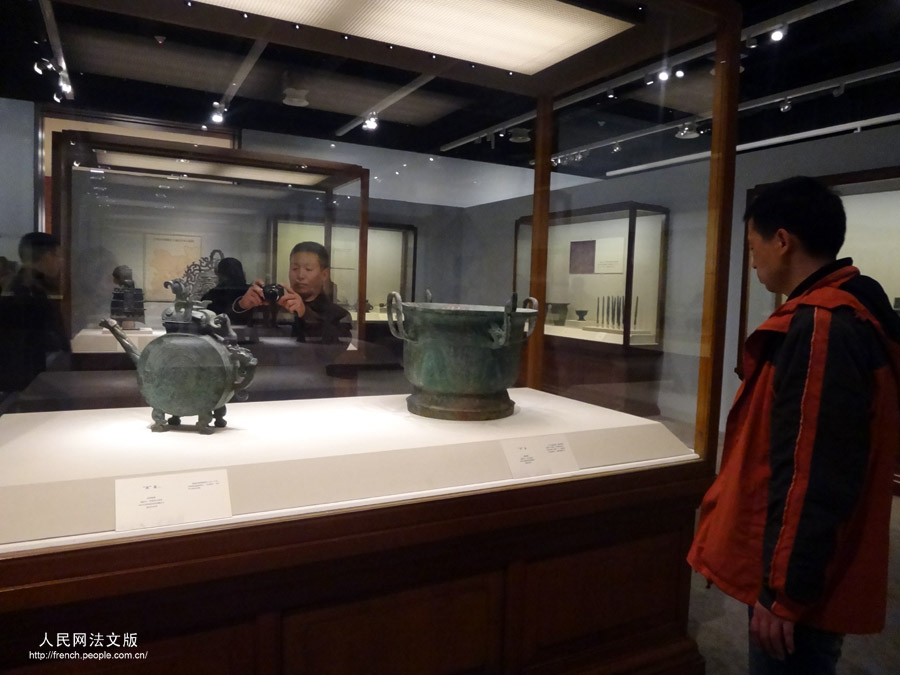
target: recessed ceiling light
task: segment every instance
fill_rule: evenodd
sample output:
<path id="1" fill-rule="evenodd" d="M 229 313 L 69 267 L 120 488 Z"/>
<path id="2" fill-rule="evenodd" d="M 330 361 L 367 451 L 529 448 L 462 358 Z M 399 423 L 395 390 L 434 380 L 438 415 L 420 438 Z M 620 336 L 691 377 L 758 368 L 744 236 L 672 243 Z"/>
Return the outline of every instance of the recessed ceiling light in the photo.
<path id="1" fill-rule="evenodd" d="M 244 0 L 204 0 L 207 4 L 336 32 L 346 37 L 353 36 L 395 45 L 524 74 L 531 75 L 615 36 L 632 27 L 632 23 L 564 2 L 536 2 L 532 0 L 471 0 L 464 2 L 425 3 L 418 0 L 393 0 L 389 2 L 361 2 L 357 0 L 267 0 L 263 2 Z M 516 40 L 497 40 L 496 35 L 516 35 Z"/>

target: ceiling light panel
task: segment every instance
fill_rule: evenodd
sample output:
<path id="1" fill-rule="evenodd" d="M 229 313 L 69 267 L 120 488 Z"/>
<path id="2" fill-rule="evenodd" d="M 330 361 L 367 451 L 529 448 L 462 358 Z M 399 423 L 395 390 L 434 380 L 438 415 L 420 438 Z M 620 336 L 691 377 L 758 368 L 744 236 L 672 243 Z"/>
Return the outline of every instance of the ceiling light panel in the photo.
<path id="1" fill-rule="evenodd" d="M 452 2 L 415 0 L 257 0 L 203 0 L 208 4 L 294 23 L 303 24 L 348 35 L 379 41 L 524 74 L 531 75 L 614 36 L 633 25 L 627 22 L 561 2 L 542 0 L 456 0 Z"/>

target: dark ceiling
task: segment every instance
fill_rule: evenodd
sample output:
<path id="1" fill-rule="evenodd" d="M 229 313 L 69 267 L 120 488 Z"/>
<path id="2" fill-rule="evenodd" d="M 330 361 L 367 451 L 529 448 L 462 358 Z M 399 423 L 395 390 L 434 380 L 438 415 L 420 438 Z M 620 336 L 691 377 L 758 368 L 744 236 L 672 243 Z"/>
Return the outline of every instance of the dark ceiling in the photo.
<path id="1" fill-rule="evenodd" d="M 632 61 L 641 56 L 635 31 L 628 40 L 572 59 L 573 64 L 528 77 L 450 60 L 435 61 L 427 54 L 363 41 L 349 49 L 336 34 L 250 17 L 181 0 L 55 0 L 51 2 L 75 92 L 74 100 L 53 104 L 56 77 L 35 73 L 34 62 L 53 58 L 38 0 L 3 0 L 0 4 L 3 51 L 0 96 L 29 100 L 63 110 L 83 110 L 165 120 L 198 127 L 209 122 L 212 101 L 220 100 L 259 35 L 266 34 L 265 47 L 230 103 L 226 123 L 233 128 L 272 131 L 435 154 L 448 144 L 533 112 L 538 91 L 566 95 L 635 70 L 615 54 L 628 43 Z M 758 35 L 756 47 L 742 49 L 741 103 L 773 99 L 740 114 L 739 143 L 749 143 L 837 125 L 846 125 L 900 112 L 900 74 L 893 72 L 837 87 L 793 95 L 789 112 L 779 111 L 783 93 L 892 64 L 900 61 L 900 1 L 853 0 L 792 23 L 783 42 L 772 43 L 766 34 Z M 567 158 L 557 170 L 595 176 L 625 165 L 708 150 L 708 133 L 692 139 L 676 139 L 672 130 L 627 141 L 628 152 L 612 152 L 614 140 L 660 125 L 696 120 L 701 133 L 710 127 L 702 112 L 710 110 L 713 59 L 703 54 L 683 64 L 685 80 L 647 86 L 642 77 L 616 88 L 614 100 L 603 91 L 558 111 L 555 152 L 563 152 L 589 145 L 601 145 L 574 162 Z M 448 156 L 526 167 L 533 156 L 533 142 L 511 143 L 507 134 L 442 151 Z M 357 127 L 337 138 L 336 130 L 423 74 L 436 76 L 416 91 L 383 111 L 375 133 Z M 745 0 L 743 27 L 756 26 L 792 10 L 823 5 L 799 0 Z M 680 43 L 669 56 L 708 42 L 707 27 L 689 25 L 676 13 L 665 26 L 672 40 Z M 280 100 L 285 86 L 308 89 L 308 107 L 287 106 Z M 616 6 L 638 14 L 640 3 L 616 0 Z M 532 129 L 533 119 L 508 126 Z M 636 59 L 648 67 L 656 59 Z"/>

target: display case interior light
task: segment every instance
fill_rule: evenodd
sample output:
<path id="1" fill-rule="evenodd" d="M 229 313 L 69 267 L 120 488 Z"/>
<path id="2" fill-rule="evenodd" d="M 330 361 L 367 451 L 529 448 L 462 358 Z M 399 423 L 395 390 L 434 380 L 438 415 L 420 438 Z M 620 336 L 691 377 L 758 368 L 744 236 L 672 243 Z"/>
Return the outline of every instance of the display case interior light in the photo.
<path id="1" fill-rule="evenodd" d="M 206 4 L 332 31 L 343 35 L 373 40 L 530 75 L 538 72 L 608 39 L 631 27 L 632 23 L 555 0 L 537 3 L 532 0 L 457 0 L 453 2 L 424 3 L 416 0 L 233 0 L 206 0 Z M 516 40 L 497 40 L 496 35 L 516 35 Z"/>
<path id="2" fill-rule="evenodd" d="M 205 178 L 228 179 L 309 186 L 316 185 L 327 178 L 327 175 L 237 165 L 210 161 L 190 160 L 191 177 Z M 103 150 L 96 150 L 97 164 L 114 168 L 138 170 L 184 175 L 185 164 L 175 157 L 164 157 Z"/>

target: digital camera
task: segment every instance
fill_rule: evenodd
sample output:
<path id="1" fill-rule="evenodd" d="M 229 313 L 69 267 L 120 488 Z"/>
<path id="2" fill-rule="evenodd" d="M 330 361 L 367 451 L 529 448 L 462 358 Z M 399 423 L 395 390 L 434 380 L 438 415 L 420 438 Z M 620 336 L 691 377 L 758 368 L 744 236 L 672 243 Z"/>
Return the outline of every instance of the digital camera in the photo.
<path id="1" fill-rule="evenodd" d="M 277 283 L 270 283 L 262 286 L 263 296 L 267 303 L 272 304 L 276 304 L 281 297 L 283 297 L 285 290 L 283 286 Z"/>

